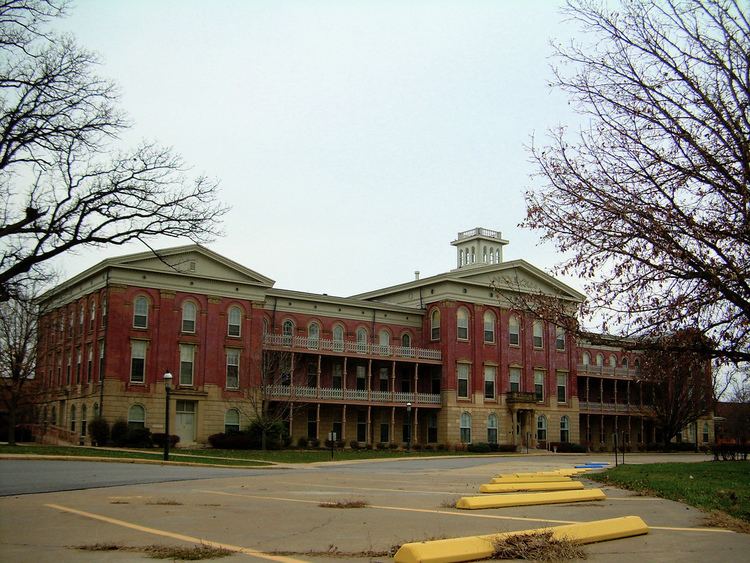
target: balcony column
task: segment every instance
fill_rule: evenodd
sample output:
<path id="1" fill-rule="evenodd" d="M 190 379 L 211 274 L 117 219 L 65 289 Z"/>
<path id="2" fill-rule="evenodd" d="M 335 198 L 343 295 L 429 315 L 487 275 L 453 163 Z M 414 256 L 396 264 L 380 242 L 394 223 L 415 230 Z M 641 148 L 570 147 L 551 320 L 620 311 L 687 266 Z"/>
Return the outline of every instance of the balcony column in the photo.
<path id="1" fill-rule="evenodd" d="M 396 409 L 395 406 L 391 408 L 391 412 L 390 429 L 389 434 L 390 442 L 395 442 L 394 436 L 395 428 L 395 413 Z"/>
<path id="2" fill-rule="evenodd" d="M 347 418 L 347 406 L 345 403 L 342 408 L 342 429 L 341 433 L 342 435 L 340 440 L 345 441 L 346 434 Z"/>
<path id="3" fill-rule="evenodd" d="M 293 390 L 295 385 L 294 377 L 295 369 L 295 353 L 291 351 L 290 360 L 290 397 L 294 394 Z"/>
<path id="4" fill-rule="evenodd" d="M 371 434 L 371 409 L 372 409 L 371 405 L 368 405 L 367 413 L 366 432 L 366 444 L 370 444 L 372 443 Z"/>
<path id="5" fill-rule="evenodd" d="M 418 385 L 418 374 L 419 364 L 415 362 L 414 377 L 414 385 L 413 392 L 414 402 L 416 402 L 417 393 Z M 416 409 L 415 412 L 416 414 Z"/>
<path id="6" fill-rule="evenodd" d="M 347 359 L 348 359 L 345 355 L 343 364 L 342 381 L 342 399 L 346 399 L 347 379 Z"/>
<path id="7" fill-rule="evenodd" d="M 420 443 L 418 440 L 418 416 L 419 408 L 417 405 L 414 409 L 414 416 L 412 428 L 413 428 L 412 433 L 412 444 L 416 443 Z"/>
<path id="8" fill-rule="evenodd" d="M 396 373 L 396 363 L 395 359 L 392 363 L 391 378 L 391 401 L 395 403 L 395 391 L 396 387 L 395 383 Z"/>
<path id="9" fill-rule="evenodd" d="M 600 408 L 603 409 L 604 400 L 602 399 L 604 398 L 603 394 L 604 382 L 603 378 L 599 378 L 600 396 L 599 400 L 600 406 Z"/>
<path id="10" fill-rule="evenodd" d="M 369 403 L 371 400 L 372 384 L 371 386 L 372 374 L 372 359 L 368 359 L 367 382 L 367 397 Z M 370 416 L 368 407 L 368 437 L 369 435 L 369 416 Z"/>
<path id="11" fill-rule="evenodd" d="M 319 440 L 320 432 L 320 410 L 321 404 L 317 402 L 316 409 L 316 434 L 315 438 Z"/>
<path id="12" fill-rule="evenodd" d="M 319 398 L 321 390 L 321 377 L 322 355 L 318 354 L 317 362 L 316 385 L 316 397 Z"/>
<path id="13" fill-rule="evenodd" d="M 293 411 L 294 413 L 293 403 L 290 403 L 288 427 L 289 436 L 293 436 Z"/>

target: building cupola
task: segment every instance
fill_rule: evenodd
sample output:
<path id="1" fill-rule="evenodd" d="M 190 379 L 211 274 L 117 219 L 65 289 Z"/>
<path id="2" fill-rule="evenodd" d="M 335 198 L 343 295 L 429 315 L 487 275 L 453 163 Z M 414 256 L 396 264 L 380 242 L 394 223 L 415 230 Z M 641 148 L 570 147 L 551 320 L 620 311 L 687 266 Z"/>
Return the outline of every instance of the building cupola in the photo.
<path id="1" fill-rule="evenodd" d="M 497 264 L 503 262 L 503 248 L 509 241 L 502 238 L 501 232 L 478 227 L 463 232 L 459 232 L 456 239 L 450 243 L 457 248 L 457 269 Z"/>

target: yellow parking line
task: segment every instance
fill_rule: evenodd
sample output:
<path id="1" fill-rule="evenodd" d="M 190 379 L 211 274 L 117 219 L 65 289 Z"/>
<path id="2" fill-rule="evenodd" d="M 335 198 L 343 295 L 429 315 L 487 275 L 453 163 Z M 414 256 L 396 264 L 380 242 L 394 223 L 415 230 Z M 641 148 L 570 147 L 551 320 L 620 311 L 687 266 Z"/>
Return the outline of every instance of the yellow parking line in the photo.
<path id="1" fill-rule="evenodd" d="M 515 521 L 538 522 L 544 522 L 558 524 L 573 524 L 582 523 L 581 521 L 507 516 L 485 514 L 474 512 L 458 512 L 436 509 L 425 509 L 376 505 L 368 505 L 367 508 L 396 511 L 421 513 L 436 514 L 451 516 Z M 221 491 L 195 489 L 195 492 L 218 495 L 265 500 L 269 500 L 320 505 L 322 500 L 311 500 L 246 494 L 242 493 L 233 493 Z M 692 528 L 676 527 L 648 526 L 652 530 L 696 532 L 733 533 L 733 531 L 719 528 Z"/>
<path id="2" fill-rule="evenodd" d="M 305 563 L 304 561 L 284 556 L 277 556 L 265 553 L 249 548 L 227 544 L 153 528 L 148 527 L 105 516 L 55 504 L 45 504 L 47 507 L 115 525 L 120 526 L 155 535 L 167 537 L 182 541 L 191 542 L 197 544 L 201 543 L 213 547 L 226 549 L 237 553 L 241 553 L 259 558 L 282 563 Z"/>

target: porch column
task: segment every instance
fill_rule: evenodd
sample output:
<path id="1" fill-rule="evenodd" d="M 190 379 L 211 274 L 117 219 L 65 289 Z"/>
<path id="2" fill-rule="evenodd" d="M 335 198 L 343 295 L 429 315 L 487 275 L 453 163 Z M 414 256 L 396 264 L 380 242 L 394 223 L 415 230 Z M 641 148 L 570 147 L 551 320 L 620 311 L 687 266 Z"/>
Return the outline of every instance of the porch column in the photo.
<path id="1" fill-rule="evenodd" d="M 316 385 L 316 397 L 319 398 L 321 389 L 321 373 L 322 359 L 322 355 L 318 354 L 317 362 Z"/>
<path id="2" fill-rule="evenodd" d="M 368 359 L 367 380 L 367 394 L 368 402 L 371 401 L 371 396 L 372 388 L 371 384 L 372 374 L 372 359 Z M 368 437 L 369 435 L 369 409 L 368 407 Z"/>
<path id="3" fill-rule="evenodd" d="M 290 358 L 290 396 L 292 396 L 295 384 L 294 378 L 295 366 L 295 353 L 291 351 Z"/>
<path id="4" fill-rule="evenodd" d="M 413 391 L 414 403 L 416 403 L 418 379 L 418 372 L 419 364 L 415 362 L 414 371 L 414 384 Z"/>
<path id="5" fill-rule="evenodd" d="M 320 432 L 320 407 L 321 407 L 320 403 L 317 403 L 316 408 L 316 434 L 315 438 L 319 440 Z"/>
<path id="6" fill-rule="evenodd" d="M 396 409 L 395 406 L 391 408 L 391 413 L 390 430 L 389 434 L 390 442 L 395 442 L 394 436 L 395 430 L 395 413 Z"/>
<path id="7" fill-rule="evenodd" d="M 366 441 L 367 445 L 372 443 L 371 430 L 371 409 L 372 409 L 371 405 L 368 405 L 367 413 L 366 432 Z"/>
<path id="8" fill-rule="evenodd" d="M 345 403 L 342 408 L 342 429 L 341 433 L 342 435 L 340 440 L 345 441 L 346 434 L 347 414 L 347 406 Z"/>
<path id="9" fill-rule="evenodd" d="M 396 363 L 395 359 L 392 363 L 391 380 L 391 401 L 395 403 L 395 393 L 396 387 L 395 383 L 396 373 Z"/>
<path id="10" fill-rule="evenodd" d="M 415 443 L 420 443 L 417 439 L 419 435 L 418 430 L 418 414 L 419 408 L 415 406 L 414 410 L 413 431 L 412 441 L 412 445 Z"/>

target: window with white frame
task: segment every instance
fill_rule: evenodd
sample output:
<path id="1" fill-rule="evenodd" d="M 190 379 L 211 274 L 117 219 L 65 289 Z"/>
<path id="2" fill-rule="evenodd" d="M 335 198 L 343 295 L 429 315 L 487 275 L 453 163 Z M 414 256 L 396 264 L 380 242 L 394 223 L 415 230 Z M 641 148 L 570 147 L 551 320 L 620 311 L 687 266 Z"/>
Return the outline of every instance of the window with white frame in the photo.
<path id="1" fill-rule="evenodd" d="M 227 318 L 228 318 L 227 331 L 227 335 L 231 337 L 239 337 L 241 333 L 242 310 L 237 306 L 233 306 L 229 308 Z"/>
<path id="2" fill-rule="evenodd" d="M 239 432 L 240 428 L 240 414 L 238 409 L 231 408 L 233 409 L 229 409 L 225 412 L 224 433 Z"/>
<path id="3" fill-rule="evenodd" d="M 333 340 L 333 350 L 337 352 L 343 352 L 344 348 L 344 330 L 343 326 L 339 325 L 335 325 L 332 332 Z"/>
<path id="4" fill-rule="evenodd" d="M 465 399 L 469 397 L 469 365 L 461 363 L 457 367 L 458 390 L 457 391 L 458 398 L 463 398 Z"/>
<path id="5" fill-rule="evenodd" d="M 98 363 L 98 381 L 102 381 L 104 377 L 105 357 L 105 352 L 104 339 L 98 341 L 99 360 Z"/>
<path id="6" fill-rule="evenodd" d="M 468 340 L 469 336 L 469 331 L 468 327 L 469 323 L 469 313 L 467 309 L 463 307 L 459 307 L 457 311 L 457 338 L 460 340 Z"/>
<path id="7" fill-rule="evenodd" d="M 380 367 L 379 370 L 379 390 L 383 392 L 389 391 L 389 372 L 387 367 Z"/>
<path id="8" fill-rule="evenodd" d="M 589 366 L 591 362 L 591 357 L 589 353 L 590 352 L 583 352 L 582 359 L 582 365 L 587 366 Z"/>
<path id="9" fill-rule="evenodd" d="M 440 312 L 437 308 L 432 310 L 430 317 L 431 335 L 431 341 L 440 340 Z"/>
<path id="10" fill-rule="evenodd" d="M 361 353 L 365 353 L 367 349 L 368 331 L 363 327 L 359 327 L 356 332 L 357 351 Z"/>
<path id="11" fill-rule="evenodd" d="M 145 428 L 145 409 L 142 405 L 134 404 L 129 408 L 128 413 L 128 419 L 127 423 L 129 429 L 141 429 Z"/>
<path id="12" fill-rule="evenodd" d="M 538 402 L 542 402 L 544 399 L 544 377 L 545 373 L 541 370 L 534 370 L 534 386 L 535 400 Z"/>
<path id="13" fill-rule="evenodd" d="M 130 382 L 133 383 L 144 383 L 145 379 L 145 367 L 147 343 L 144 341 L 131 341 L 131 359 Z M 100 380 L 102 376 L 100 373 Z"/>
<path id="14" fill-rule="evenodd" d="M 566 443 L 570 441 L 570 437 L 569 418 L 566 414 L 560 418 L 560 442 Z"/>
<path id="15" fill-rule="evenodd" d="M 226 349 L 226 387 L 229 389 L 235 389 L 239 388 L 239 374 L 240 352 L 238 349 Z"/>
<path id="16" fill-rule="evenodd" d="M 390 333 L 387 330 L 383 329 L 378 332 L 378 342 L 380 349 L 380 354 L 389 354 L 391 337 Z"/>
<path id="17" fill-rule="evenodd" d="M 93 330 L 94 328 L 96 316 L 96 302 L 92 301 L 90 305 L 90 311 L 89 330 Z"/>
<path id="18" fill-rule="evenodd" d="M 343 368 L 342 364 L 337 362 L 333 364 L 332 375 L 332 387 L 335 389 L 341 389 L 343 380 Z"/>
<path id="19" fill-rule="evenodd" d="M 532 327 L 533 339 L 533 344 L 534 348 L 540 349 L 544 347 L 544 324 L 542 320 L 537 319 L 533 321 Z"/>
<path id="20" fill-rule="evenodd" d="M 80 436 L 85 437 L 87 433 L 87 405 L 83 404 L 81 410 L 81 415 Z"/>
<path id="21" fill-rule="evenodd" d="M 294 332 L 294 323 L 288 319 L 283 322 L 282 327 L 282 336 L 283 344 L 287 346 L 291 346 Z"/>
<path id="22" fill-rule="evenodd" d="M 311 322 L 308 328 L 308 347 L 312 349 L 317 349 L 319 345 L 320 333 L 320 325 L 316 322 Z"/>
<path id="23" fill-rule="evenodd" d="M 366 367 L 363 365 L 356 365 L 356 389 L 362 391 L 366 390 L 366 382 L 367 378 Z"/>
<path id="24" fill-rule="evenodd" d="M 401 343 L 402 347 L 406 348 L 410 348 L 411 346 L 411 337 L 409 333 L 403 333 L 401 337 Z"/>
<path id="25" fill-rule="evenodd" d="M 491 444 L 498 444 L 498 420 L 497 416 L 493 413 L 488 415 L 487 424 L 487 442 Z"/>
<path id="26" fill-rule="evenodd" d="M 567 373 L 563 372 L 557 372 L 556 376 L 557 380 L 557 403 L 565 403 L 567 400 Z"/>
<path id="27" fill-rule="evenodd" d="M 621 366 L 626 369 L 629 367 L 629 362 L 628 357 L 623 357 L 621 362 Z"/>
<path id="28" fill-rule="evenodd" d="M 509 388 L 510 392 L 520 392 L 521 388 L 521 367 L 509 367 Z"/>
<path id="29" fill-rule="evenodd" d="M 93 381 L 93 344 L 88 344 L 87 351 L 87 382 L 90 383 Z"/>
<path id="30" fill-rule="evenodd" d="M 133 328 L 140 328 L 144 329 L 148 327 L 149 302 L 145 296 L 137 296 L 134 302 L 133 315 Z"/>
<path id="31" fill-rule="evenodd" d="M 595 358 L 597 367 L 602 367 L 604 363 L 604 358 L 602 354 L 600 353 L 598 353 Z"/>
<path id="32" fill-rule="evenodd" d="M 566 347 L 565 348 L 565 343 L 566 337 L 564 328 L 558 326 L 555 330 L 556 334 L 555 347 L 557 351 L 564 351 Z"/>
<path id="33" fill-rule="evenodd" d="M 467 412 L 461 413 L 460 422 L 460 438 L 461 442 L 466 444 L 471 443 L 471 436 L 472 416 Z"/>
<path id="34" fill-rule="evenodd" d="M 546 416 L 542 415 L 537 417 L 537 441 L 546 441 L 547 437 L 547 421 Z"/>
<path id="35" fill-rule="evenodd" d="M 612 354 L 612 355 L 609 356 L 609 367 L 614 368 L 618 367 L 617 366 L 617 361 L 616 356 Z"/>
<path id="36" fill-rule="evenodd" d="M 71 433 L 75 433 L 77 420 L 76 422 L 76 407 L 75 405 L 71 405 L 70 410 L 70 429 Z"/>
<path id="37" fill-rule="evenodd" d="M 483 339 L 485 343 L 495 343 L 495 328 L 496 318 L 493 312 L 488 310 L 484 312 L 483 319 Z"/>
<path id="38" fill-rule="evenodd" d="M 194 366 L 195 346 L 187 344 L 179 344 L 180 358 L 179 386 L 192 386 L 194 379 Z"/>
<path id="39" fill-rule="evenodd" d="M 518 317 L 512 314 L 509 319 L 509 344 L 512 346 L 520 346 L 520 325 Z"/>
<path id="40" fill-rule="evenodd" d="M 182 306 L 182 323 L 181 330 L 185 333 L 194 333 L 196 329 L 196 325 L 197 307 L 192 301 L 185 301 Z"/>
<path id="41" fill-rule="evenodd" d="M 709 426 L 707 422 L 703 422 L 702 433 L 702 442 L 704 443 L 708 443 L 709 441 Z"/>
<path id="42" fill-rule="evenodd" d="M 497 370 L 495 366 L 484 366 L 484 398 L 491 400 L 495 399 L 496 375 Z"/>

